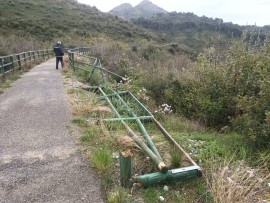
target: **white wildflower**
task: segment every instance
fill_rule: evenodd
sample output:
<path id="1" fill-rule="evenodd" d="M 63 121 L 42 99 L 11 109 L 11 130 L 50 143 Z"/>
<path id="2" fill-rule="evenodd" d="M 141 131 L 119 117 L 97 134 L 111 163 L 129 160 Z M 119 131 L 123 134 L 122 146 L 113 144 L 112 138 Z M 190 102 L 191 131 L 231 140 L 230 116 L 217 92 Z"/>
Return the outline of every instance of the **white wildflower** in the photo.
<path id="1" fill-rule="evenodd" d="M 169 187 L 165 185 L 163 188 L 164 191 L 169 191 Z"/>
<path id="2" fill-rule="evenodd" d="M 162 196 L 159 196 L 159 200 L 162 202 L 166 199 Z"/>

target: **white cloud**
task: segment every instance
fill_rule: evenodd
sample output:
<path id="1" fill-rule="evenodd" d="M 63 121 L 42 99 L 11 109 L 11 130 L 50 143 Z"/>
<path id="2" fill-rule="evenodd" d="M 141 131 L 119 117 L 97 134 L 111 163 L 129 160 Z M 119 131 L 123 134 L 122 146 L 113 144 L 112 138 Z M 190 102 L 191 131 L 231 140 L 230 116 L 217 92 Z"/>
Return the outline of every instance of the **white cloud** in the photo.
<path id="1" fill-rule="evenodd" d="M 191 12 L 199 16 L 206 15 L 204 16 L 215 18 L 221 18 L 225 22 L 231 22 L 236 24 L 245 25 L 247 24 L 254 25 L 255 23 L 260 26 L 266 25 L 270 25 L 270 0 L 207 0 L 201 1 L 203 0 L 150 0 L 150 1 L 168 11 L 187 12 Z M 106 12 L 119 5 L 123 3 L 130 3 L 134 6 L 141 2 L 143 0 L 108 0 L 110 1 L 102 0 L 79 0 L 79 2 L 95 6 L 100 10 Z"/>

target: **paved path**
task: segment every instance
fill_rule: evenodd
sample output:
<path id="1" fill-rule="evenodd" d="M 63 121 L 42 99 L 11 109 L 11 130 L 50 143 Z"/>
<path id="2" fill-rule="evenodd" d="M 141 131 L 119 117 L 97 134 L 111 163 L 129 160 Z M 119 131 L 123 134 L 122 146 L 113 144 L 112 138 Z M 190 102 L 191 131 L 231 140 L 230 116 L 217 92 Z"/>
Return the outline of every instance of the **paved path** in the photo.
<path id="1" fill-rule="evenodd" d="M 104 202 L 101 197 L 100 192 L 100 185 L 99 181 L 89 167 L 88 161 L 82 156 L 77 138 L 69 132 L 68 126 L 71 126 L 71 110 L 65 95 L 63 84 L 63 80 L 60 70 L 55 70 L 55 60 L 50 60 L 37 66 L 13 83 L 13 86 L 0 95 L 0 203 L 7 202 L 13 203 L 18 202 L 91 202 L 95 203 Z"/>

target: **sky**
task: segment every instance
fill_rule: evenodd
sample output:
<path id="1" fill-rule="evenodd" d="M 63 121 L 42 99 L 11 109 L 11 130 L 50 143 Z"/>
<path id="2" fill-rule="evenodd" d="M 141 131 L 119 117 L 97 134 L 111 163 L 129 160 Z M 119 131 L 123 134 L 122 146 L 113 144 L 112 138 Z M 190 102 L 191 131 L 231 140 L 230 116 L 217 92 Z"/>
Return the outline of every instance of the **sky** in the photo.
<path id="1" fill-rule="evenodd" d="M 153 3 L 169 12 L 175 11 L 178 12 L 191 12 L 199 16 L 204 16 L 212 18 L 218 18 L 223 19 L 223 22 L 231 22 L 235 24 L 244 25 L 255 25 L 259 26 L 270 25 L 270 0 L 149 0 Z M 143 0 L 78 0 L 79 3 L 82 3 L 97 7 L 100 11 L 107 12 L 113 8 L 123 3 L 129 3 L 133 6 L 135 6 Z"/>

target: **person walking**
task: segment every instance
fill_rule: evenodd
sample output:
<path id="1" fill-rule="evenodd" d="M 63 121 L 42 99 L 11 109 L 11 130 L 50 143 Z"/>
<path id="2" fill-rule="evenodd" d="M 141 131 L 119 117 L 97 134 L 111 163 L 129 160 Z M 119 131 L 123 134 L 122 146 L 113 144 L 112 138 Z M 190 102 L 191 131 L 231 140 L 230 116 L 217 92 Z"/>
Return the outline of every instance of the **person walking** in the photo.
<path id="1" fill-rule="evenodd" d="M 64 52 L 63 54 L 63 49 L 61 43 L 61 41 L 58 41 L 54 47 L 54 51 L 56 58 L 56 69 L 58 69 L 59 60 L 61 62 L 61 66 L 63 70 L 64 65 L 63 58 Z"/>

